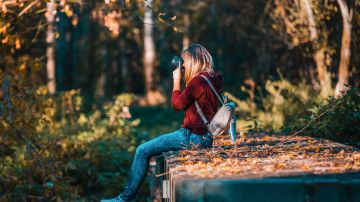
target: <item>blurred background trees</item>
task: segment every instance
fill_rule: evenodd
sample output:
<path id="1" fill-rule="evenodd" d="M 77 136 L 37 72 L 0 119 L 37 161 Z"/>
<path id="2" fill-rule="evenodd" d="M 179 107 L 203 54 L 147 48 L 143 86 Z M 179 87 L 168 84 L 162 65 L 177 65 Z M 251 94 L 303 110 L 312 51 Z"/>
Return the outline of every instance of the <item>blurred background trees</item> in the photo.
<path id="1" fill-rule="evenodd" d="M 77 2 L 61 0 L 45 3 L 41 1 L 14 3 L 8 0 L 2 3 L 3 16 L 7 18 L 11 16 L 24 20 L 24 16 L 32 12 L 37 14 L 28 19 L 32 24 L 42 22 L 38 35 L 46 33 L 46 38 L 38 38 L 39 42 L 31 45 L 46 51 L 47 68 L 40 68 L 42 72 L 46 72 L 49 81 L 49 92 L 56 84 L 56 90 L 60 91 L 75 88 L 81 88 L 83 93 L 96 100 L 102 100 L 121 92 L 131 92 L 144 95 L 150 105 L 163 103 L 170 92 L 169 88 L 162 87 L 171 85 L 171 71 L 169 63 L 172 56 L 177 54 L 191 43 L 200 43 L 205 45 L 213 55 L 217 69 L 223 73 L 226 78 L 226 87 L 236 89 L 248 79 L 253 80 L 256 86 L 262 86 L 266 80 L 277 76 L 276 68 L 285 73 L 284 77 L 294 82 L 304 79 L 325 97 L 333 93 L 336 85 L 338 93 L 346 83 L 357 85 L 358 72 L 356 68 L 359 59 L 357 55 L 358 29 L 351 29 L 358 26 L 358 1 L 322 1 L 302 0 L 286 1 L 282 0 L 245 2 L 208 0 L 200 1 L 136 1 L 114 0 Z M 25 26 L 13 23 L 6 25 L 3 21 L 3 44 L 13 45 L 17 53 L 23 50 L 14 43 L 20 44 L 25 43 L 19 38 L 7 35 L 12 28 Z M 25 11 L 17 16 L 17 12 Z M 4 63 L 3 68 L 9 67 Z M 10 18 L 6 22 L 13 22 Z M 10 53 L 3 50 L 3 54 Z M 152 97 L 153 101 L 148 100 Z"/>
<path id="2" fill-rule="evenodd" d="M 238 130 L 249 130 L 284 131 L 303 126 L 336 102 L 339 107 L 325 119 L 317 121 L 314 127 L 307 130 L 308 134 L 323 136 L 330 138 L 346 137 L 359 131 L 358 127 L 348 128 L 359 124 L 359 72 L 360 0 L 256 0 L 250 1 L 222 0 L 171 0 L 167 1 L 151 0 L 2 0 L 0 4 L 0 120 L 0 194 L 3 200 L 68 200 L 77 199 L 98 200 L 101 195 L 115 194 L 125 182 L 134 149 L 141 142 L 178 127 L 182 119 L 181 114 L 174 114 L 169 104 L 172 80 L 171 58 L 193 43 L 203 44 L 213 56 L 216 70 L 222 73 L 225 78 L 226 95 L 238 104 L 237 113 L 239 119 Z M 342 97 L 342 92 L 348 86 L 354 88 Z M 141 192 L 147 193 L 144 187 Z"/>

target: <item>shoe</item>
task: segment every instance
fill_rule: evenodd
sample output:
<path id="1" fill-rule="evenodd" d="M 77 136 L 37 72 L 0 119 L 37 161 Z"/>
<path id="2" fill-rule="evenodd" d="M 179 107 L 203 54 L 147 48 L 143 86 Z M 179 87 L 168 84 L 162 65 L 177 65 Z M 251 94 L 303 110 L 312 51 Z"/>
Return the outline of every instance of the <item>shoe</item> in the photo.
<path id="1" fill-rule="evenodd" d="M 126 201 L 121 198 L 120 199 L 120 195 L 115 198 L 111 199 L 103 199 L 99 202 L 133 202 L 131 201 Z"/>

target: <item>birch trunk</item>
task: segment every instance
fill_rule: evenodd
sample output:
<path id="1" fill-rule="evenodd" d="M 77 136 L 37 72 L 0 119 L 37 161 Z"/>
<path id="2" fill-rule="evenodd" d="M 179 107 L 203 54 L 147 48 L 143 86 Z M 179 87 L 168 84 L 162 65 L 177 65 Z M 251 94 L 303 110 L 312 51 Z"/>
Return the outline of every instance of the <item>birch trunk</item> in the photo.
<path id="1" fill-rule="evenodd" d="M 144 65 L 146 94 L 147 94 L 151 91 L 154 90 L 154 70 L 155 50 L 155 46 L 153 36 L 154 23 L 152 9 L 151 11 L 152 5 L 152 0 L 146 0 L 148 1 L 144 1 L 145 12 L 144 17 Z"/>
<path id="2" fill-rule="evenodd" d="M 150 105 L 156 105 L 165 102 L 166 98 L 156 89 L 155 82 L 155 75 L 156 77 L 155 70 L 155 45 L 153 33 L 154 28 L 154 24 L 153 13 L 152 8 L 153 0 L 145 0 L 144 3 L 145 10 L 144 17 L 144 59 L 145 85 L 146 94 L 145 99 L 145 104 Z"/>
<path id="3" fill-rule="evenodd" d="M 349 67 L 351 52 L 350 48 L 351 38 L 351 33 L 352 25 L 351 27 L 352 14 L 352 10 L 349 11 L 348 7 L 345 0 L 337 0 L 338 5 L 339 5 L 342 17 L 342 22 L 343 26 L 341 43 L 340 58 L 338 74 L 338 81 L 335 90 L 335 97 L 337 97 L 341 96 L 343 91 L 346 90 L 344 85 L 348 83 L 349 71 Z"/>
<path id="4" fill-rule="evenodd" d="M 331 86 L 330 73 L 328 72 L 327 67 L 325 63 L 325 52 L 324 54 L 325 48 L 323 47 L 319 47 L 320 45 L 318 41 L 318 33 L 316 28 L 316 24 L 315 20 L 311 6 L 311 4 L 309 0 L 301 0 L 301 4 L 304 8 L 304 10 L 306 13 L 308 23 L 308 27 L 310 32 L 310 39 L 312 42 L 315 52 L 313 55 L 313 58 L 316 64 L 317 74 L 318 79 L 320 83 L 320 87 L 321 95 L 326 98 L 329 94 L 330 96 Z"/>
<path id="5" fill-rule="evenodd" d="M 47 58 L 47 62 L 46 66 L 47 70 L 47 85 L 49 93 L 50 94 L 55 94 L 56 90 L 55 66 L 55 47 L 54 41 L 55 43 L 54 26 L 54 18 L 55 20 L 54 11 L 55 5 L 54 0 L 51 0 L 51 1 L 47 3 L 47 28 L 46 37 L 47 49 L 46 54 Z"/>

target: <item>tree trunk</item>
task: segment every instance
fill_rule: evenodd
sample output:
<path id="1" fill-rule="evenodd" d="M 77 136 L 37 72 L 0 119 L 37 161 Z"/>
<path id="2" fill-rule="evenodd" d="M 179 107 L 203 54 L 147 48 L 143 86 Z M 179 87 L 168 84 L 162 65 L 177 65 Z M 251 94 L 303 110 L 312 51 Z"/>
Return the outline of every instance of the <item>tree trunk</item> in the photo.
<path id="1" fill-rule="evenodd" d="M 164 96 L 156 89 L 155 84 L 155 68 L 154 64 L 155 60 L 155 45 L 153 33 L 154 25 L 152 6 L 153 0 L 144 1 L 145 12 L 144 15 L 144 60 L 145 84 L 145 88 L 146 92 L 145 101 L 147 105 L 156 105 L 162 103 L 166 101 Z M 145 103 L 140 103 L 143 104 Z"/>
<path id="2" fill-rule="evenodd" d="M 46 50 L 47 62 L 46 66 L 47 68 L 47 85 L 49 93 L 50 94 L 55 94 L 56 90 L 55 69 L 55 49 L 54 45 L 55 40 L 54 29 L 54 18 L 55 20 L 54 11 L 55 5 L 54 0 L 51 0 L 51 1 L 47 3 L 47 23 L 48 23 L 46 35 L 47 51 Z"/>
<path id="3" fill-rule="evenodd" d="M 313 58 L 316 64 L 317 74 L 318 79 L 320 83 L 320 87 L 321 95 L 326 98 L 329 94 L 330 96 L 331 86 L 330 73 L 328 72 L 327 67 L 325 63 L 325 57 L 324 52 L 325 50 L 324 45 L 319 44 L 318 39 L 318 33 L 316 28 L 316 24 L 311 6 L 311 3 L 307 0 L 301 0 L 301 5 L 305 8 L 303 9 L 306 13 L 308 23 L 308 27 L 310 32 L 310 39 L 314 48 L 315 52 L 313 55 Z"/>
<path id="4" fill-rule="evenodd" d="M 190 43 L 189 30 L 190 32 L 190 15 L 187 11 L 184 15 L 184 28 L 185 26 L 183 37 L 182 44 L 183 42 L 183 50 L 184 50 L 189 47 Z"/>
<path id="5" fill-rule="evenodd" d="M 121 76 L 122 86 L 123 86 L 122 91 L 127 92 L 129 92 L 129 84 L 130 86 L 129 77 L 129 71 L 127 55 L 126 48 L 126 37 L 124 32 L 121 34 L 120 35 L 119 43 L 120 49 L 120 59 L 121 73 L 120 71 Z"/>
<path id="6" fill-rule="evenodd" d="M 351 30 L 352 10 L 349 11 L 348 7 L 345 0 L 337 0 L 337 1 L 339 5 L 342 17 L 342 22 L 343 26 L 341 43 L 340 58 L 338 74 L 338 81 L 335 90 L 335 97 L 337 97 L 341 96 L 343 91 L 346 90 L 345 84 L 349 83 L 348 82 L 349 71 L 349 67 L 351 52 L 350 48 L 351 38 Z"/>
<path id="7" fill-rule="evenodd" d="M 308 22 L 308 25 L 310 33 L 310 38 L 312 41 L 317 39 L 318 38 L 318 34 L 316 29 L 316 25 L 314 17 L 312 10 L 311 5 L 309 1 L 310 0 L 302 0 L 302 3 L 305 9 L 306 14 Z"/>
<path id="8" fill-rule="evenodd" d="M 321 95 L 322 97 L 326 97 L 330 95 L 331 91 L 331 81 L 330 74 L 327 70 L 327 66 L 325 64 L 325 59 L 324 48 L 321 48 L 317 50 L 316 51 L 313 55 L 314 60 L 316 64 L 317 72 L 317 76 L 320 83 L 320 87 Z"/>
<path id="9" fill-rule="evenodd" d="M 150 91 L 154 90 L 154 72 L 155 50 L 155 45 L 153 37 L 154 22 L 153 18 L 152 7 L 152 0 L 146 0 L 148 1 L 144 1 L 145 12 L 144 17 L 144 61 L 145 83 L 145 87 L 146 93 L 147 95 Z"/>
<path id="10" fill-rule="evenodd" d="M 101 65 L 100 70 L 100 74 L 96 82 L 95 93 L 95 99 L 99 100 L 103 100 L 105 98 L 106 94 L 106 89 L 107 85 L 106 85 L 108 74 L 107 75 L 108 60 L 108 56 L 107 48 L 108 48 L 105 44 L 104 46 L 106 47 L 101 47 L 100 54 L 101 52 L 102 59 L 100 63 Z"/>

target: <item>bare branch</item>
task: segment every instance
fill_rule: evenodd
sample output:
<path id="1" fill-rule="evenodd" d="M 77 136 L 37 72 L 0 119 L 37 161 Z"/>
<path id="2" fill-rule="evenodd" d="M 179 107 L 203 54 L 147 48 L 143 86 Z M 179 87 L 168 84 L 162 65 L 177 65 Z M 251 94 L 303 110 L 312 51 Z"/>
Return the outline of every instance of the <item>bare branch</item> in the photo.
<path id="1" fill-rule="evenodd" d="M 18 15 L 19 18 L 21 16 L 34 6 L 35 4 L 39 2 L 39 0 L 36 0 L 31 3 L 21 11 Z"/>

